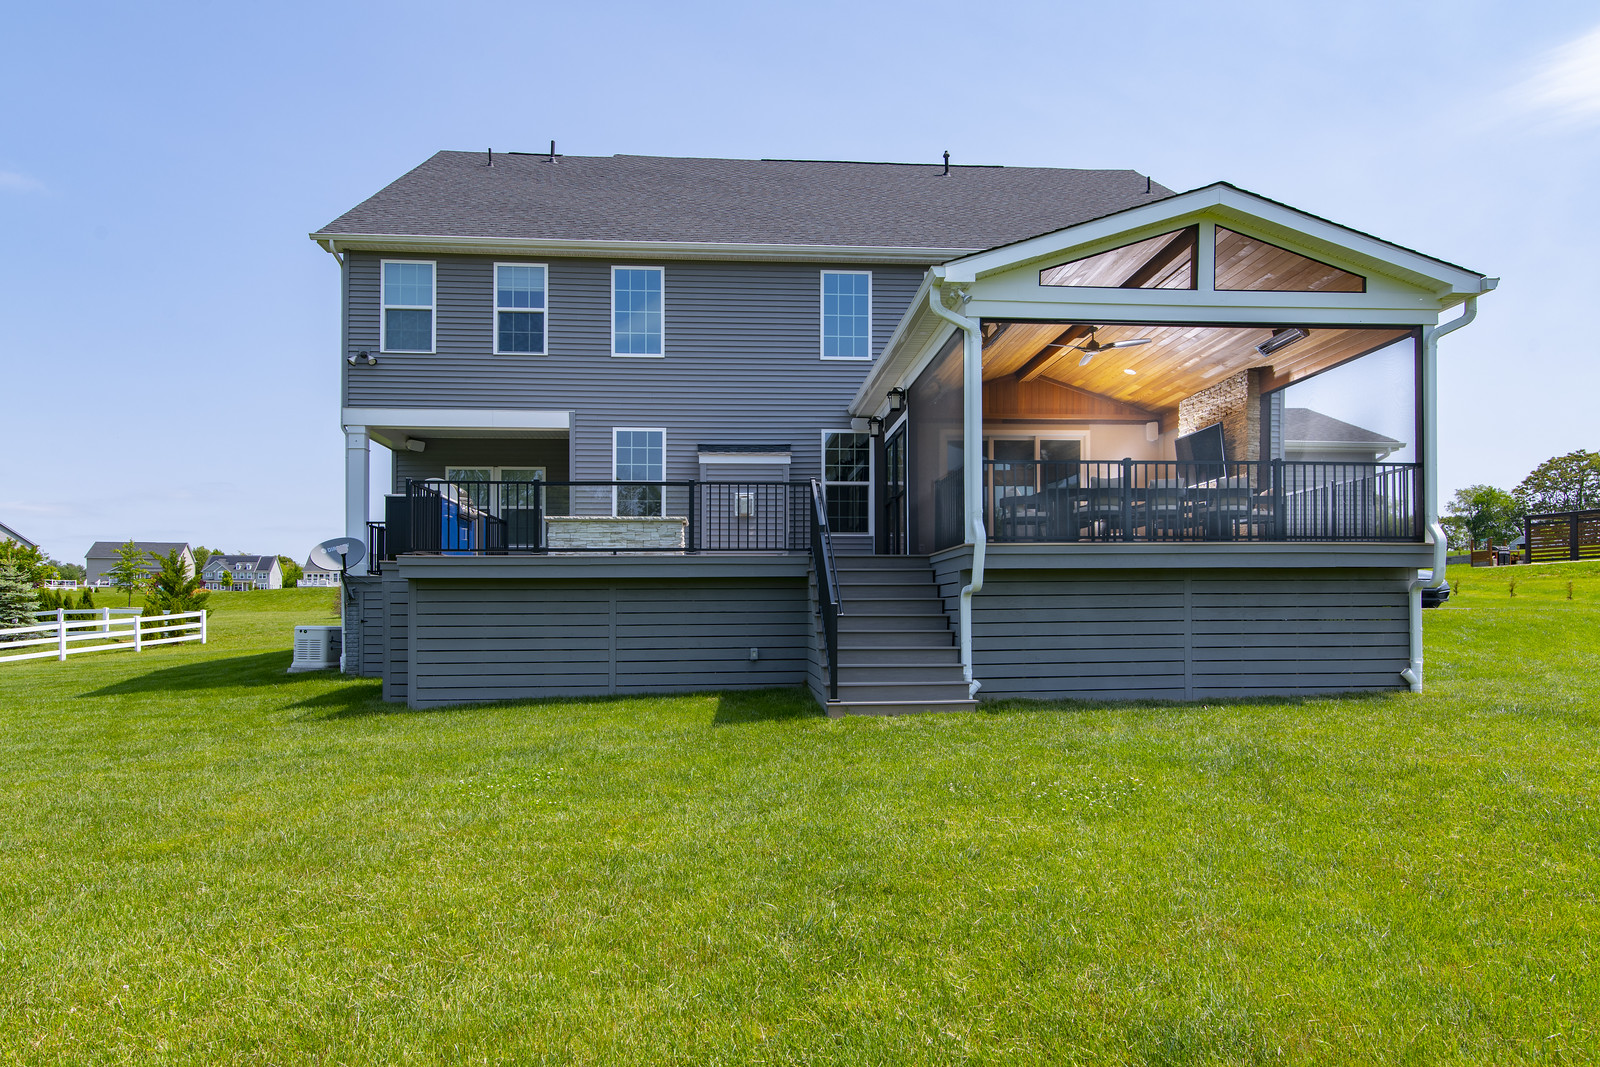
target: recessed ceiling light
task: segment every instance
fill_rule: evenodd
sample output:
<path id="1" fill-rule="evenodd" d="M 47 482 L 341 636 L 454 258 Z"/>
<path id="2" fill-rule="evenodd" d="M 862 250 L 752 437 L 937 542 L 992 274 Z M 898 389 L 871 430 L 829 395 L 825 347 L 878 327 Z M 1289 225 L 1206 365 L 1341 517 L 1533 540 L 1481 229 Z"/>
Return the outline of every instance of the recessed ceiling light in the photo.
<path id="1" fill-rule="evenodd" d="M 1123 373 L 1130 375 L 1134 375 L 1138 372 L 1131 368 L 1124 368 Z"/>

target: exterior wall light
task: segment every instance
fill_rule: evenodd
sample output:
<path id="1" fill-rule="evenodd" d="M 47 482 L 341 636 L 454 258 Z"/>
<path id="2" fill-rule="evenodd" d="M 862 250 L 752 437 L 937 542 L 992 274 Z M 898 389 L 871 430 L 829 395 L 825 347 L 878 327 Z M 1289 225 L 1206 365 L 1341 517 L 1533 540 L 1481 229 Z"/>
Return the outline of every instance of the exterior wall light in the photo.
<path id="1" fill-rule="evenodd" d="M 904 409 L 906 401 L 906 391 L 902 388 L 896 387 L 888 392 L 887 397 L 889 404 L 889 410 L 892 412 L 898 412 Z"/>
<path id="2" fill-rule="evenodd" d="M 868 418 L 869 432 L 871 436 L 876 437 L 881 435 L 883 427 L 883 419 L 873 416 Z"/>

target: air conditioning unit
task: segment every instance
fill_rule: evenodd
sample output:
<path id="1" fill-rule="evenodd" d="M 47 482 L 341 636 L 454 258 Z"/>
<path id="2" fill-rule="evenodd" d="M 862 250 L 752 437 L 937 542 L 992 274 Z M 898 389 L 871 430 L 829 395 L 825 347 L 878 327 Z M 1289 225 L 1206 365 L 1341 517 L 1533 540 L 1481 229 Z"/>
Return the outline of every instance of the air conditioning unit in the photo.
<path id="1" fill-rule="evenodd" d="M 289 673 L 334 669 L 339 667 L 342 639 L 342 628 L 337 625 L 302 625 L 295 627 L 292 664 L 289 668 Z"/>

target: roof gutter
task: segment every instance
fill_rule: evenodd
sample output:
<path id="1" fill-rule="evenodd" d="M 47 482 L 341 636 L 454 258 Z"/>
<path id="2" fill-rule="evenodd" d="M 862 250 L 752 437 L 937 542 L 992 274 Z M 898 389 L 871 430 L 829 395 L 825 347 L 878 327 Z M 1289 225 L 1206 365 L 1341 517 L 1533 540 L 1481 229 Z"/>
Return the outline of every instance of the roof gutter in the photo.
<path id="1" fill-rule="evenodd" d="M 974 547 L 969 583 L 961 588 L 959 602 L 960 658 L 970 697 L 975 698 L 982 684 L 974 678 L 971 600 L 983 587 L 987 540 L 983 519 L 982 454 L 982 342 L 980 321 L 951 310 L 945 304 L 944 268 L 936 267 L 930 272 L 929 305 L 934 314 L 957 327 L 963 334 L 963 433 L 964 491 L 967 539 Z M 967 291 L 965 286 L 951 286 L 951 295 L 965 306 Z"/>
<path id="2" fill-rule="evenodd" d="M 1423 468 L 1426 528 L 1433 547 L 1434 560 L 1428 579 L 1414 578 L 1410 584 L 1410 662 L 1401 675 L 1413 692 L 1421 692 L 1423 679 L 1423 654 L 1421 588 L 1437 588 L 1445 582 L 1448 550 L 1447 538 L 1439 519 L 1438 493 L 1437 372 L 1438 339 L 1471 323 L 1477 315 L 1477 295 L 1466 297 L 1461 315 L 1445 324 L 1429 327 L 1423 330 Z M 1492 291 L 1499 279 L 1485 279 L 1484 291 Z"/>
<path id="3" fill-rule="evenodd" d="M 914 246 L 833 245 L 809 243 L 785 243 L 601 240 L 550 238 L 512 238 L 466 235 L 378 234 L 346 234 L 317 231 L 308 236 L 333 254 L 342 251 L 394 251 L 430 254 L 547 255 L 601 258 L 635 257 L 653 259 L 794 262 L 833 262 L 902 263 L 924 266 L 979 251 L 972 248 L 943 248 Z"/>

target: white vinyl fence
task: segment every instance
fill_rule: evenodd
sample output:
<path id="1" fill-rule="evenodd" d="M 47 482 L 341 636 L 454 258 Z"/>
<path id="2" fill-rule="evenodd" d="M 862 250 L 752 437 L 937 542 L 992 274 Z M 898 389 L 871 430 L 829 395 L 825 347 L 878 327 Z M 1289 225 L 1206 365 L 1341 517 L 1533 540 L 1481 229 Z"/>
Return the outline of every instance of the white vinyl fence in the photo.
<path id="1" fill-rule="evenodd" d="M 152 646 L 192 641 L 207 642 L 206 612 L 198 611 L 146 616 L 118 613 L 128 609 L 82 609 L 67 611 L 59 609 L 55 612 L 36 613 L 36 617 L 54 617 L 53 621 L 29 626 L 0 629 L 0 663 L 50 657 L 65 661 L 70 654 L 129 649 L 136 652 Z M 22 653 L 18 649 L 34 649 Z"/>

